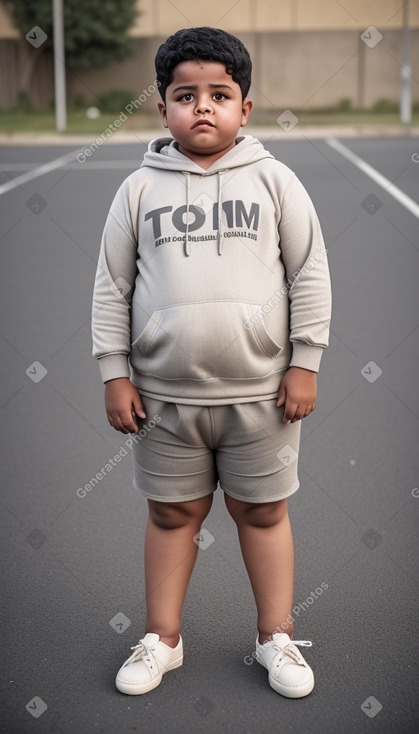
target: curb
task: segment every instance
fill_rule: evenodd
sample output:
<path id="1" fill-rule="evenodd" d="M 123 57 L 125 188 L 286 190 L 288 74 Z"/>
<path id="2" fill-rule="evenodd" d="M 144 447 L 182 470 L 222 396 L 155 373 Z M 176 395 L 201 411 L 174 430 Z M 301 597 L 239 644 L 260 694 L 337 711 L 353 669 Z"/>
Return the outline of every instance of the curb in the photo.
<path id="1" fill-rule="evenodd" d="M 243 130 L 243 134 L 253 135 L 261 140 L 268 141 L 318 139 L 333 137 L 419 137 L 419 126 L 364 124 L 357 125 L 333 126 L 297 126 L 289 132 L 285 132 L 273 126 L 247 126 Z M 95 140 L 95 136 L 85 134 L 81 135 L 70 135 L 55 133 L 19 133 L 7 135 L 0 133 L 0 145 L 7 146 L 54 146 L 89 145 Z M 103 142 L 103 146 L 110 144 L 147 144 L 153 139 L 164 136 L 164 130 L 160 129 L 140 130 L 136 132 L 125 132 L 117 131 L 107 140 Z M 99 133 L 96 137 L 100 137 Z"/>

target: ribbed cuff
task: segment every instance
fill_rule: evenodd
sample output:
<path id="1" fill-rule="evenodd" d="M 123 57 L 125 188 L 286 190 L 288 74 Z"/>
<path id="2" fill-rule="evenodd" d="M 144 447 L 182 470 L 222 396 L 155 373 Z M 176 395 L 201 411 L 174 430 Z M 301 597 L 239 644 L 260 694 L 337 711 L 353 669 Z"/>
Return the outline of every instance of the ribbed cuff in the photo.
<path id="1" fill-rule="evenodd" d="M 293 342 L 293 351 L 290 366 L 294 366 L 317 372 L 319 371 L 320 363 L 324 349 L 323 347 L 313 346 L 299 342 Z"/>
<path id="2" fill-rule="evenodd" d="M 109 355 L 99 358 L 98 360 L 101 376 L 103 382 L 122 377 L 126 377 L 130 378 L 130 372 L 128 360 L 128 355 L 121 353 Z"/>

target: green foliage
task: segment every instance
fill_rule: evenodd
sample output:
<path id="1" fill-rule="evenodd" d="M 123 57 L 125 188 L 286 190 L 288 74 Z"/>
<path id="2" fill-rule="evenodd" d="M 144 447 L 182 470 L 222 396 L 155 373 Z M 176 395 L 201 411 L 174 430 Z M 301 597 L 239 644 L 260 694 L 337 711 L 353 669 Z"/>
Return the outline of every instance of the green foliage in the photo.
<path id="1" fill-rule="evenodd" d="M 66 62 L 67 68 L 85 70 L 104 66 L 112 60 L 120 60 L 133 53 L 135 40 L 125 34 L 132 25 L 137 15 L 136 0 L 73 0 L 64 0 L 64 19 Z M 41 48 L 53 51 L 52 0 L 3 0 L 3 4 L 9 12 L 16 27 L 24 37 L 32 27 L 39 26 L 49 36 Z"/>
<path id="2" fill-rule="evenodd" d="M 29 96 L 27 92 L 21 91 L 18 96 L 17 102 L 15 107 L 15 111 L 19 113 L 25 113 L 25 114 L 33 112 L 34 108 Z"/>
<path id="3" fill-rule="evenodd" d="M 73 95 L 73 97 L 69 100 L 68 101 L 68 106 L 70 106 L 75 110 L 84 110 L 85 108 L 89 106 L 84 97 L 81 93 L 77 93 Z"/>
<path id="4" fill-rule="evenodd" d="M 348 112 L 352 110 L 352 100 L 349 98 L 342 98 L 339 102 L 337 106 L 337 110 L 343 112 Z"/>
<path id="5" fill-rule="evenodd" d="M 372 111 L 378 113 L 388 113 L 397 112 L 399 109 L 399 104 L 383 97 L 382 99 L 377 100 L 371 108 Z"/>
<path id="6" fill-rule="evenodd" d="M 101 112 L 106 113 L 114 113 L 116 114 L 123 110 L 137 95 L 131 91 L 120 89 L 115 89 L 103 94 L 98 97 L 97 105 Z"/>

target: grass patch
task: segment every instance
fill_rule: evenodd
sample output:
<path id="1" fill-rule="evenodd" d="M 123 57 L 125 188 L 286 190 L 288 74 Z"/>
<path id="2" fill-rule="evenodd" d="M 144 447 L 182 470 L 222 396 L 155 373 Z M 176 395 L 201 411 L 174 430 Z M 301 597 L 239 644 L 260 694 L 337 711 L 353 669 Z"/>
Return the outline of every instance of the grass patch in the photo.
<path id="1" fill-rule="evenodd" d="M 379 124 L 396 125 L 401 124 L 397 104 L 388 100 L 380 100 L 369 110 L 352 108 L 350 99 L 343 99 L 334 107 L 299 110 L 293 107 L 292 111 L 298 118 L 298 124 L 304 126 L 375 125 Z M 114 124 L 123 109 L 122 103 L 131 92 L 122 92 L 118 94 L 108 95 L 103 105 L 107 112 L 102 111 L 97 119 L 89 119 L 86 115 L 86 104 L 80 100 L 74 105 L 69 106 L 67 112 L 67 131 L 61 135 L 85 135 L 94 138 L 104 133 L 108 126 Z M 56 133 L 54 112 L 53 108 L 38 110 L 33 108 L 23 98 L 15 110 L 0 110 L 0 133 L 8 135 L 23 133 L 29 134 Z M 139 131 L 149 129 L 161 130 L 162 136 L 167 134 L 162 127 L 160 117 L 157 112 L 149 113 L 139 111 L 127 116 L 127 120 L 122 122 L 119 131 Z M 276 119 L 285 108 L 264 110 L 255 108 L 248 123 L 253 126 L 277 126 Z M 412 113 L 412 125 L 419 125 L 419 103 L 414 103 Z"/>
<path id="2" fill-rule="evenodd" d="M 4 111 L 0 112 L 0 133 L 4 134 L 23 133 L 56 133 L 55 112 L 48 110 L 34 110 L 30 112 L 14 111 Z M 102 114 L 96 119 L 88 119 L 84 110 L 71 110 L 67 110 L 67 129 L 62 135 L 84 134 L 95 137 L 103 133 L 109 125 L 114 123 L 118 118 L 119 113 L 111 114 Z M 150 116 L 143 113 L 136 113 L 129 117 L 126 122 L 121 123 L 120 130 L 136 130 L 159 127 L 159 116 Z"/>

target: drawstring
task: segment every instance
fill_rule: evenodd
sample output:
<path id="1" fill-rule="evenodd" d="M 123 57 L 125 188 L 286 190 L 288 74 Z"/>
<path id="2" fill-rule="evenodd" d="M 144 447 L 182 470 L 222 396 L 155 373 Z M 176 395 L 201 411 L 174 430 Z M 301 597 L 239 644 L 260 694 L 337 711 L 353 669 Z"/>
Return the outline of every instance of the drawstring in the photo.
<path id="1" fill-rule="evenodd" d="M 189 240 L 189 209 L 190 187 L 190 173 L 185 171 L 186 177 L 186 216 L 187 220 L 186 224 L 185 243 L 185 254 L 190 257 L 191 254 L 191 248 Z"/>
<path id="2" fill-rule="evenodd" d="M 222 248 L 223 242 L 221 234 L 222 220 L 222 187 L 221 180 L 222 172 L 220 169 L 218 172 L 218 220 L 218 255 L 222 255 Z"/>
<path id="3" fill-rule="evenodd" d="M 218 173 L 218 200 L 217 204 L 218 220 L 218 232 L 217 239 L 218 255 L 222 255 L 223 241 L 221 229 L 222 227 L 222 184 L 221 179 L 223 171 L 219 170 Z M 190 190 L 190 172 L 184 171 L 186 178 L 186 221 L 185 244 L 185 256 L 191 256 L 191 244 L 189 238 L 189 212 Z"/>

